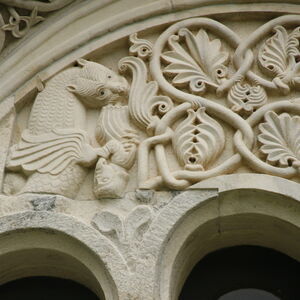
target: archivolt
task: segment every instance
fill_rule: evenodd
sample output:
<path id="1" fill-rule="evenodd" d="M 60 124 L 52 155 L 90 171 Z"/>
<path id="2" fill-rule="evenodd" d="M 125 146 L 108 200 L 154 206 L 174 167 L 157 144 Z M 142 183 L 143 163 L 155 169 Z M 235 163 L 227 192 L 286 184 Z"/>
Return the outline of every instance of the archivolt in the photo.
<path id="1" fill-rule="evenodd" d="M 122 287 L 128 272 L 126 264 L 118 252 L 107 239 L 98 232 L 71 217 L 56 213 L 42 212 L 24 212 L 19 214 L 10 215 L 0 218 L 0 248 L 1 280 L 0 284 L 19 278 L 31 276 L 53 276 L 71 279 L 76 281 L 92 289 L 102 299 L 121 299 Z"/>
<path id="2" fill-rule="evenodd" d="M 267 247 L 280 251 L 300 261 L 300 224 L 297 216 L 300 210 L 300 200 L 298 192 L 298 184 L 280 178 L 267 175 L 236 174 L 217 177 L 193 186 L 193 189 L 182 193 L 173 199 L 161 212 L 151 226 L 149 231 L 145 236 L 141 257 L 151 258 L 152 267 L 145 270 L 146 266 L 141 263 L 137 278 L 143 285 L 143 299 L 177 299 L 181 288 L 187 276 L 195 264 L 208 253 L 221 248 L 239 245 L 255 245 Z"/>
<path id="3" fill-rule="evenodd" d="M 220 5 L 220 1 L 175 1 L 156 1 L 144 4 L 140 1 L 132 1 L 127 5 L 128 9 L 124 11 L 124 6 L 121 1 L 103 0 L 85 1 L 76 5 L 72 5 L 72 9 L 65 7 L 62 12 L 57 13 L 38 26 L 25 38 L 11 48 L 6 49 L 0 57 L 0 101 L 3 101 L 0 111 L 0 118 L 4 117 L 9 103 L 13 107 L 14 101 L 18 102 L 26 95 L 37 88 L 36 77 L 37 73 L 42 80 L 46 80 L 72 63 L 79 57 L 87 56 L 91 53 L 115 41 L 128 36 L 132 33 L 163 25 L 189 17 L 232 14 L 236 12 L 243 13 L 255 12 L 272 13 L 289 13 L 298 14 L 299 6 L 295 5 L 296 1 L 290 1 L 283 6 L 280 1 L 274 0 L 271 6 L 270 1 L 263 3 L 259 0 L 248 3 L 244 1 L 230 1 L 232 5 L 228 5 L 226 1 L 221 1 L 223 5 Z M 17 91 L 20 90 L 16 98 L 9 98 L 8 103 L 4 100 Z M 74 26 L 81 29 L 70 35 L 69 30 Z M 64 35 L 63 42 L 59 37 Z M 258 2 L 254 7 L 253 2 Z M 96 19 L 95 15 L 100 15 Z"/>

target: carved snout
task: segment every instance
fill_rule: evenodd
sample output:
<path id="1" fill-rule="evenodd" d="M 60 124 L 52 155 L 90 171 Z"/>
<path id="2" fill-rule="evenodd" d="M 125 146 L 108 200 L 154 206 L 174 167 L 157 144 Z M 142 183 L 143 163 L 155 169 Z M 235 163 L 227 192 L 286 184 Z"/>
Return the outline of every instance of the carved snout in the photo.
<path id="1" fill-rule="evenodd" d="M 127 95 L 129 91 L 129 85 L 127 81 L 124 77 L 119 76 L 119 80 L 112 82 L 108 82 L 107 84 L 107 88 L 109 88 L 113 93 L 121 95 Z"/>

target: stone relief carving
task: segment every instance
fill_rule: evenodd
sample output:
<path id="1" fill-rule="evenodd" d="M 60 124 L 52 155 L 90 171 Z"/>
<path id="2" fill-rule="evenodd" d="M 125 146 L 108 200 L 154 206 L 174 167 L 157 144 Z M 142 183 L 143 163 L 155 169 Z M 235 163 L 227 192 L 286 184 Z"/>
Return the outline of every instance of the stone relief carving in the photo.
<path id="1" fill-rule="evenodd" d="M 97 63 L 78 60 L 81 66 L 65 70 L 47 82 L 46 87 L 38 94 L 31 112 L 27 129 L 22 132 L 21 142 L 12 146 L 6 167 L 12 171 L 21 171 L 29 178 L 20 192 L 55 193 L 74 198 L 89 169 L 94 171 L 93 182 L 94 195 L 98 198 L 121 198 L 126 191 L 132 167 L 136 164 L 137 168 L 136 188 L 141 190 L 167 188 L 181 190 L 204 179 L 233 172 L 243 165 L 254 171 L 291 179 L 298 174 L 298 131 L 300 100 L 271 100 L 274 92 L 285 95 L 298 86 L 299 33 L 298 16 L 283 16 L 263 25 L 242 41 L 231 29 L 216 21 L 205 18 L 188 19 L 172 25 L 159 35 L 154 42 L 138 38 L 137 33 L 130 36 L 129 56 L 122 58 L 119 63 L 120 75 Z M 91 137 L 86 130 L 86 108 L 97 110 L 99 117 L 95 125 L 95 134 Z M 92 145 L 90 141 L 95 137 L 98 145 Z"/>
<path id="2" fill-rule="evenodd" d="M 172 140 L 174 149 L 179 160 L 184 167 L 184 169 L 191 170 L 204 170 L 204 168 L 209 162 L 214 160 L 220 153 L 223 150 L 225 142 L 225 138 L 223 130 L 219 123 L 210 117 L 205 112 L 205 108 L 202 107 L 196 110 L 190 109 L 187 110 L 188 116 L 175 128 L 173 138 Z"/>
<path id="3" fill-rule="evenodd" d="M 171 35 L 168 39 L 168 44 L 171 51 L 164 52 L 161 56 L 168 64 L 164 69 L 164 73 L 171 76 L 176 75 L 171 81 L 174 86 L 181 87 L 185 85 L 188 85 L 190 92 L 197 94 L 204 94 L 208 86 L 209 87 L 216 89 L 222 81 L 227 75 L 227 69 L 226 65 L 228 62 L 229 54 L 221 50 L 221 41 L 218 39 L 210 40 L 206 31 L 202 29 L 200 29 L 195 36 L 188 28 L 181 28 L 176 35 Z M 187 50 L 179 43 L 180 39 L 184 39 Z"/>
<path id="4" fill-rule="evenodd" d="M 111 104 L 102 108 L 98 121 L 96 134 L 99 144 L 106 144 L 102 149 L 103 152 L 96 165 L 94 180 L 94 189 L 95 195 L 99 198 L 107 197 L 112 198 L 123 196 L 129 177 L 127 171 L 134 165 L 136 151 L 138 143 L 137 133 L 130 125 L 129 115 L 127 106 L 113 105 Z"/>
<path id="5" fill-rule="evenodd" d="M 9 16 L 7 22 L 5 22 L 2 15 L 0 15 L 0 53 L 4 45 L 5 39 L 5 33 L 6 31 L 10 32 L 16 38 L 21 38 L 25 36 L 33 26 L 41 22 L 46 19 L 43 17 L 38 15 L 39 12 L 46 13 L 58 10 L 66 6 L 75 0 L 56 0 L 48 2 L 38 0 L 36 1 L 30 1 L 8 0 L 0 0 L 0 4 L 6 5 Z M 20 15 L 17 9 L 24 9 L 30 11 L 30 15 Z"/>
<path id="6" fill-rule="evenodd" d="M 258 60 L 263 71 L 272 75 L 276 75 L 273 81 L 279 88 L 288 93 L 290 89 L 290 85 L 296 86 L 299 85 L 300 80 L 299 75 L 299 65 L 300 58 L 299 45 L 300 31 L 300 27 L 295 28 L 291 33 L 288 33 L 286 29 L 282 26 L 279 25 L 274 27 L 275 34 L 266 41 L 261 48 L 258 55 Z"/>
<path id="7" fill-rule="evenodd" d="M 138 249 L 142 240 L 144 234 L 147 230 L 153 218 L 153 213 L 152 209 L 148 206 L 144 205 L 138 205 L 124 218 L 115 213 L 107 211 L 103 211 L 94 215 L 92 222 L 92 225 L 111 240 L 118 248 L 126 260 L 129 267 L 132 271 L 138 262 L 137 259 L 138 253 Z"/>
<path id="8" fill-rule="evenodd" d="M 265 114 L 265 123 L 261 123 L 259 127 L 261 134 L 259 134 L 258 139 L 262 144 L 260 148 L 261 152 L 267 155 L 267 161 L 272 164 L 277 164 L 284 167 L 291 166 L 298 168 L 300 163 L 299 159 L 300 141 L 300 137 L 299 133 L 300 127 L 300 116 L 293 116 L 293 117 L 286 113 L 283 113 L 278 116 L 274 111 L 270 111 Z"/>
<path id="9" fill-rule="evenodd" d="M 232 110 L 242 115 L 247 115 L 251 114 L 255 110 L 267 103 L 267 95 L 263 87 L 258 84 L 253 84 L 251 85 L 247 83 L 243 83 L 243 80 L 238 80 L 231 88 L 228 94 L 227 99 Z"/>
<path id="10" fill-rule="evenodd" d="M 138 38 L 137 33 L 133 33 L 135 34 L 131 34 L 129 38 L 131 45 L 131 46 L 129 49 L 129 54 L 131 55 L 135 55 L 144 60 L 148 59 L 152 54 L 152 48 L 153 46 L 151 42 L 147 40 Z"/>
<path id="11" fill-rule="evenodd" d="M 107 68 L 99 64 L 81 59 L 77 61 L 80 67 L 74 67 L 66 70 L 49 80 L 44 90 L 38 94 L 32 108 L 28 122 L 28 128 L 23 131 L 20 142 L 11 147 L 10 155 L 7 161 L 7 168 L 11 170 L 21 170 L 29 177 L 21 192 L 60 194 L 71 198 L 75 196 L 87 173 L 87 169 L 92 166 L 98 161 L 96 171 L 96 189 L 101 180 L 100 176 L 106 170 L 102 166 L 104 160 L 109 159 L 115 166 L 111 170 L 117 173 L 122 171 L 115 168 L 129 168 L 132 164 L 135 147 L 133 135 L 125 129 L 118 132 L 111 122 L 107 126 L 107 109 L 102 112 L 99 126 L 104 125 L 101 132 L 103 138 L 107 140 L 107 144 L 97 148 L 93 147 L 90 143 L 90 139 L 86 130 L 86 108 L 96 109 L 108 105 L 112 106 L 122 99 L 128 88 L 127 81 Z M 122 115 L 122 107 L 118 107 L 116 119 Z M 127 135 L 122 136 L 125 131 Z M 124 137 L 124 141 L 119 140 Z"/>

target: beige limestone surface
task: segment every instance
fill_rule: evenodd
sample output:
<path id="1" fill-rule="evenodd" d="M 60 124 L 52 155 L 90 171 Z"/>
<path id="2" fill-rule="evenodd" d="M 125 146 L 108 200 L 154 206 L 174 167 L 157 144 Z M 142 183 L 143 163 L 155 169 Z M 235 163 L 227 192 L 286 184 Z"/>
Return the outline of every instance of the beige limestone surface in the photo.
<path id="1" fill-rule="evenodd" d="M 0 0 L 1 25 L 0 44 L 0 180 L 1 184 L 0 211 L 0 284 L 26 276 L 47 275 L 69 278 L 84 284 L 104 299 L 177 299 L 184 282 L 194 265 L 207 254 L 220 248 L 238 245 L 260 245 L 278 250 L 296 259 L 300 259 L 299 219 L 300 121 L 300 25 L 298 1 L 246 1 L 161 1 L 109 0 L 33 2 Z"/>

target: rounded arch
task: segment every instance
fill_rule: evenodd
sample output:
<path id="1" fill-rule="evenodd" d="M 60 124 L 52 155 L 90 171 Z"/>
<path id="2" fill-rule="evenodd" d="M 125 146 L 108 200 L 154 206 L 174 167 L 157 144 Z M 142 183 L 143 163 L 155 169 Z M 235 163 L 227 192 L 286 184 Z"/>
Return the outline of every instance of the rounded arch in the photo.
<path id="1" fill-rule="evenodd" d="M 148 272 L 144 271 L 145 265 L 140 266 L 144 273 L 139 272 L 139 280 L 147 283 L 143 285 L 146 299 L 177 299 L 185 280 L 195 264 L 207 254 L 220 248 L 242 245 L 250 245 L 267 247 L 286 254 L 300 261 L 300 222 L 298 217 L 300 209 L 299 189 L 298 184 L 284 179 L 267 175 L 247 174 L 235 174 L 222 176 L 208 180 L 193 186 L 191 190 L 183 192 L 174 198 L 161 212 L 153 223 L 145 237 L 142 256 L 151 259 L 152 268 L 148 268 Z M 152 298 L 147 298 L 146 293 L 151 294 Z M 148 278 L 153 278 L 152 282 Z"/>
<path id="2" fill-rule="evenodd" d="M 300 294 L 299 280 L 300 272 L 300 262 L 299 262 L 284 254 L 273 249 L 259 246 L 240 245 L 238 246 L 224 248 L 211 252 L 199 261 L 193 268 L 185 282 L 180 294 L 179 300 L 188 299 L 216 299 L 220 300 L 237 299 L 263 299 L 267 300 L 292 299 L 298 299 Z"/>
<path id="3" fill-rule="evenodd" d="M 73 218 L 62 214 L 49 212 L 25 212 L 7 216 L 0 218 L 0 262 L 1 266 L 0 275 L 0 284 L 21 278 L 33 276 L 51 276 L 70 279 L 84 285 L 93 291 L 102 299 L 121 299 L 124 286 L 124 281 L 128 276 L 127 266 L 122 257 L 110 242 L 98 232 Z"/>

